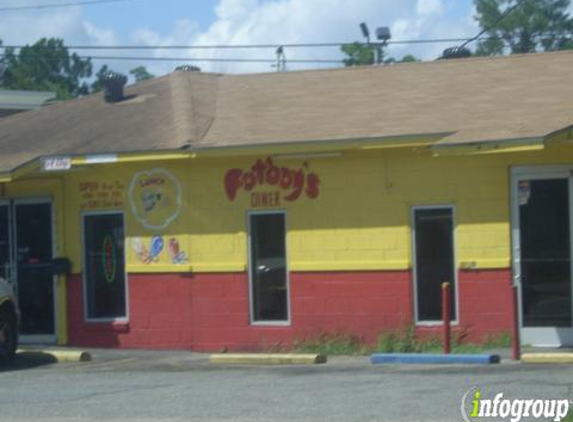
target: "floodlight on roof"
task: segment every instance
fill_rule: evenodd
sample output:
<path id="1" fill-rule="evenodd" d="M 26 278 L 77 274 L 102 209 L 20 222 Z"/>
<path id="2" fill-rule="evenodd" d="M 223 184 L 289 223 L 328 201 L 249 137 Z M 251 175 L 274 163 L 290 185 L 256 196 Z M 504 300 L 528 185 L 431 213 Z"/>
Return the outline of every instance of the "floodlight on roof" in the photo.
<path id="1" fill-rule="evenodd" d="M 389 27 L 380 27 L 376 28 L 376 38 L 381 41 L 386 42 L 391 39 L 391 32 Z"/>
<path id="2" fill-rule="evenodd" d="M 370 33 L 367 25 L 365 22 L 361 22 L 363 23 L 360 23 L 360 28 L 364 37 L 366 38 L 368 43 L 370 43 Z"/>

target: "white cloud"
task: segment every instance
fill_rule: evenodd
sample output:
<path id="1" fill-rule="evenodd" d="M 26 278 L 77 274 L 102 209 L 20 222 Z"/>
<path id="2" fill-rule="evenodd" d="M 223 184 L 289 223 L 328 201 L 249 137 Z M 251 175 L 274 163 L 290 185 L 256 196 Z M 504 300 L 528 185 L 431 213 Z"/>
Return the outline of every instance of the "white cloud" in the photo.
<path id="1" fill-rule="evenodd" d="M 441 0 L 418 0 L 416 7 L 416 13 L 419 15 L 427 15 L 438 14 L 438 15 L 443 14 L 444 6 Z"/>
<path id="2" fill-rule="evenodd" d="M 154 46 L 181 45 L 199 46 L 204 45 L 230 45 L 320 43 L 364 41 L 358 25 L 363 21 L 367 22 L 373 35 L 377 26 L 390 26 L 393 40 L 466 37 L 475 34 L 477 27 L 471 16 L 469 1 L 467 14 L 460 17 L 460 4 L 444 0 L 219 0 L 215 8 L 215 20 L 203 30 L 193 19 L 183 16 L 174 23 L 169 33 L 161 33 L 145 25 L 133 30 L 129 39 L 120 39 L 116 30 L 97 26 L 88 20 L 81 8 L 77 7 L 22 13 L 0 13 L 0 34 L 5 44 L 21 44 L 32 43 L 42 37 L 61 37 L 67 45 L 108 45 L 131 44 Z M 276 60 L 275 48 L 257 49 L 208 50 L 92 51 L 92 55 L 119 56 L 140 56 L 223 59 L 234 58 Z M 338 47 L 301 49 L 288 46 L 285 50 L 289 70 L 322 67 L 335 67 L 339 64 L 296 63 L 292 60 L 310 60 L 323 59 L 340 61 L 343 57 Z M 407 53 L 428 60 L 435 59 L 448 44 L 390 44 L 386 50 L 386 54 L 400 58 Z M 136 61 L 94 60 L 94 71 L 107 62 L 112 69 L 126 73 L 130 69 L 143 63 L 155 74 L 164 74 L 186 61 L 160 61 L 144 63 Z M 272 63 L 252 63 L 196 62 L 203 70 L 219 72 L 273 72 Z M 6 6 L 36 4 L 38 0 L 12 0 Z"/>
<path id="3" fill-rule="evenodd" d="M 251 11 L 257 7 L 257 0 L 221 0 L 219 4 L 216 6 L 215 11 L 218 17 L 223 20 L 228 19 L 241 19 L 247 16 Z"/>
<path id="4" fill-rule="evenodd" d="M 88 41 L 90 45 L 101 46 L 110 46 L 119 45 L 119 41 L 115 32 L 113 29 L 96 27 L 95 25 L 87 21 L 83 21 L 83 28 Z"/>
<path id="5" fill-rule="evenodd" d="M 373 35 L 377 26 L 391 26 L 393 40 L 413 40 L 425 38 L 454 38 L 472 35 L 476 27 L 469 14 L 461 18 L 452 12 L 451 2 L 440 0 L 228 0 L 220 0 L 216 8 L 216 20 L 202 33 L 197 26 L 185 33 L 177 29 L 166 35 L 161 35 L 148 29 L 136 31 L 133 39 L 148 45 L 165 44 L 167 40 L 173 44 L 206 45 L 231 45 L 317 43 L 328 43 L 362 41 L 362 35 L 358 26 L 360 22 L 366 21 Z M 333 67 L 337 64 L 299 64 L 292 61 L 299 59 L 318 59 L 341 60 L 343 56 L 337 47 L 327 48 L 299 49 L 288 46 L 285 50 L 287 61 L 287 68 L 292 70 L 313 67 Z M 192 57 L 260 59 L 275 60 L 275 49 L 250 49 L 246 50 L 196 50 L 188 52 L 175 52 L 179 56 Z M 435 59 L 448 45 L 413 44 L 409 45 L 390 45 L 386 52 L 399 58 L 406 54 L 413 54 L 424 59 Z M 197 63 L 204 71 L 235 72 L 272 71 L 271 63 L 203 63 Z M 157 71 L 172 69 L 174 64 L 151 65 Z M 158 52 L 158 56 L 165 56 L 166 52 Z"/>

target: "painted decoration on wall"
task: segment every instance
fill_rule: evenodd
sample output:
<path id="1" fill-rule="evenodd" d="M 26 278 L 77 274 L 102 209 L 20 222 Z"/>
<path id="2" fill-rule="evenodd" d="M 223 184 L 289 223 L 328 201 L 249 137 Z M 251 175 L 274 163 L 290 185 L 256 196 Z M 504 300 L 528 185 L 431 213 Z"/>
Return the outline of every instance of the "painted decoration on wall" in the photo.
<path id="1" fill-rule="evenodd" d="M 162 168 L 158 168 L 148 171 L 136 172 L 131 181 L 129 191 L 129 199 L 132 211 L 136 219 L 145 227 L 149 229 L 158 230 L 165 228 L 175 220 L 179 214 L 182 206 L 182 192 L 180 183 L 172 173 Z"/>
<path id="2" fill-rule="evenodd" d="M 120 209 L 124 207 L 124 185 L 119 180 L 107 181 L 91 181 L 89 180 L 80 182 L 78 187 L 80 196 L 80 208 L 82 211 L 91 210 L 97 210 L 111 208 L 116 209 Z"/>
<path id="3" fill-rule="evenodd" d="M 147 264 L 158 263 L 161 259 L 162 254 L 167 248 L 167 252 L 162 255 L 167 255 L 172 264 L 181 264 L 187 262 L 187 254 L 180 249 L 180 244 L 178 239 L 174 237 L 169 238 L 166 249 L 163 236 L 159 235 L 155 235 L 149 241 L 149 245 L 146 246 L 143 239 L 139 237 L 132 237 L 130 240 L 131 248 L 134 253 L 136 258 L 140 263 Z"/>
<path id="4" fill-rule="evenodd" d="M 247 170 L 234 168 L 227 171 L 224 178 L 224 186 L 226 194 L 230 201 L 234 201 L 241 190 L 251 193 L 251 206 L 255 207 L 274 206 L 280 206 L 282 201 L 292 202 L 298 200 L 303 194 L 310 199 L 316 199 L 319 195 L 320 178 L 317 174 L 311 171 L 308 162 L 304 162 L 299 168 L 280 167 L 275 164 L 270 156 L 265 159 L 259 159 Z M 260 187 L 270 189 L 265 191 L 250 192 Z"/>
<path id="5" fill-rule="evenodd" d="M 187 258 L 186 253 L 180 250 L 180 246 L 179 242 L 177 238 L 173 237 L 169 239 L 168 246 L 168 250 L 173 264 L 178 264 L 187 262 Z"/>
<path id="6" fill-rule="evenodd" d="M 143 240 L 139 237 L 131 237 L 131 247 L 137 258 L 140 262 L 148 264 L 153 262 L 157 262 L 161 253 L 163 249 L 164 242 L 162 236 L 156 236 L 151 237 L 149 247 L 145 247 Z"/>

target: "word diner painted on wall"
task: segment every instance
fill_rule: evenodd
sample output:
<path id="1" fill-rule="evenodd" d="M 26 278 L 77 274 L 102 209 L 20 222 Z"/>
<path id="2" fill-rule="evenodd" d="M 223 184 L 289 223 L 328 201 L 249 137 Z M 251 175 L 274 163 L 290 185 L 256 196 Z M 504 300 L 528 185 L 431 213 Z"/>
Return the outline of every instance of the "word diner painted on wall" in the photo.
<path id="1" fill-rule="evenodd" d="M 276 166 L 270 156 L 265 159 L 259 159 L 247 170 L 234 168 L 227 171 L 224 178 L 224 185 L 226 194 L 230 201 L 234 201 L 241 190 L 251 193 L 250 202 L 252 207 L 280 206 L 282 200 L 289 202 L 297 201 L 304 194 L 311 199 L 315 199 L 319 196 L 320 177 L 315 173 L 310 171 L 308 162 L 304 162 L 298 169 Z M 257 187 L 266 188 L 271 188 L 272 190 L 259 191 L 253 192 Z"/>

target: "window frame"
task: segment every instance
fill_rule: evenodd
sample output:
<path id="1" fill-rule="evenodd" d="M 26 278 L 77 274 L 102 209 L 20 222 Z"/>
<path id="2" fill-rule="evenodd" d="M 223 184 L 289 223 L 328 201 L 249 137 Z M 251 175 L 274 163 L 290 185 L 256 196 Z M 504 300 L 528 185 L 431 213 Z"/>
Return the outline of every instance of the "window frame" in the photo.
<path id="1" fill-rule="evenodd" d="M 288 244 L 287 240 L 288 234 L 287 216 L 286 210 L 267 210 L 263 211 L 247 211 L 247 231 L 248 254 L 247 258 L 249 299 L 249 324 L 253 326 L 290 326 L 292 321 L 291 306 L 290 274 L 288 256 Z M 285 277 L 287 301 L 287 320 L 260 321 L 255 319 L 255 315 L 253 295 L 253 289 L 252 244 L 251 216 L 264 215 L 274 215 L 279 214 L 283 216 L 285 233 L 284 237 L 285 251 Z"/>
<path id="2" fill-rule="evenodd" d="M 419 205 L 411 207 L 410 217 L 411 219 L 411 245 L 412 267 L 412 280 L 414 315 L 414 321 L 416 326 L 439 326 L 443 325 L 443 320 L 420 320 L 418 309 L 418 290 L 417 267 L 416 244 L 416 211 L 425 210 L 447 209 L 451 210 L 452 216 L 452 241 L 453 253 L 454 293 L 453 297 L 455 305 L 455 315 L 451 315 L 451 325 L 459 325 L 459 317 L 460 313 L 459 300 L 459 279 L 457 236 L 457 215 L 456 204 L 449 204 Z"/>
<path id="3" fill-rule="evenodd" d="M 125 213 L 122 211 L 88 211 L 81 213 L 81 237 L 82 259 L 82 285 L 83 311 L 84 321 L 91 323 L 111 323 L 115 322 L 122 323 L 128 323 L 130 314 L 129 309 L 129 282 L 127 268 L 127 255 L 126 242 L 127 244 L 126 228 Z M 121 317 L 103 318 L 99 318 L 89 317 L 88 312 L 88 299 L 87 276 L 86 254 L 87 254 L 85 234 L 86 217 L 99 216 L 102 215 L 121 215 L 122 221 L 122 226 L 124 237 L 124 275 L 125 293 L 124 297 L 125 305 L 125 316 Z"/>

